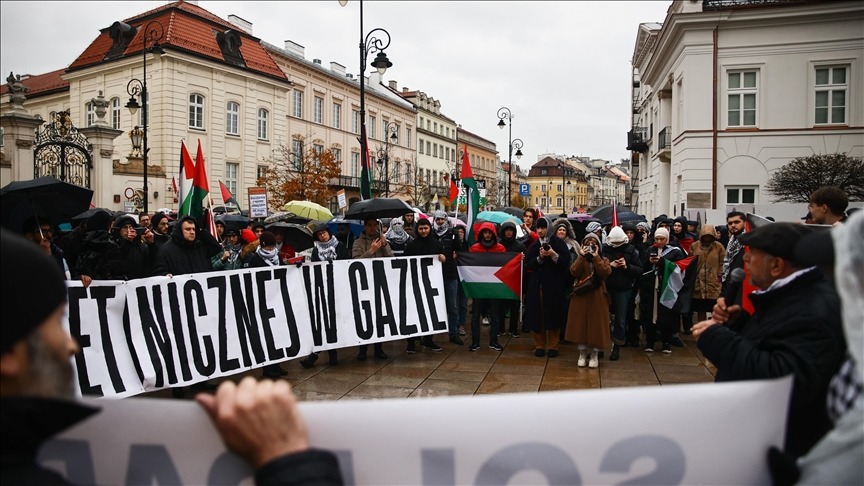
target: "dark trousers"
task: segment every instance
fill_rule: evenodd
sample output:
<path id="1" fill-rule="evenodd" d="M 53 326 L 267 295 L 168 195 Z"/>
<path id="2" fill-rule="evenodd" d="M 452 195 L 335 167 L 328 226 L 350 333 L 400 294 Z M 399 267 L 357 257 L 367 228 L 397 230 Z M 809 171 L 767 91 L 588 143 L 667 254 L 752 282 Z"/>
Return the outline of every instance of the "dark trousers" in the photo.
<path id="1" fill-rule="evenodd" d="M 503 326 L 507 311 L 509 310 L 510 315 L 508 332 L 512 334 L 519 332 L 518 328 L 520 317 L 520 312 L 521 302 L 517 300 L 500 299 L 498 314 L 500 317 L 503 330 Z"/>
<path id="2" fill-rule="evenodd" d="M 638 287 L 635 287 L 631 292 L 628 303 L 626 325 L 626 340 L 629 342 L 638 342 L 640 335 L 640 323 L 635 316 L 635 299 L 638 292 Z"/>
<path id="3" fill-rule="evenodd" d="M 359 346 L 358 347 L 358 355 L 367 355 L 368 345 L 361 345 Z M 377 353 L 382 353 L 383 351 L 382 343 L 374 343 L 373 345 L 374 349 L 374 353 L 379 354 Z"/>
<path id="4" fill-rule="evenodd" d="M 488 309 L 490 316 L 490 323 L 489 338 L 490 345 L 498 343 L 498 335 L 501 328 L 497 302 L 493 299 L 473 299 L 473 304 L 471 321 L 472 337 L 472 345 L 476 346 L 480 346 L 480 329 L 481 309 Z"/>

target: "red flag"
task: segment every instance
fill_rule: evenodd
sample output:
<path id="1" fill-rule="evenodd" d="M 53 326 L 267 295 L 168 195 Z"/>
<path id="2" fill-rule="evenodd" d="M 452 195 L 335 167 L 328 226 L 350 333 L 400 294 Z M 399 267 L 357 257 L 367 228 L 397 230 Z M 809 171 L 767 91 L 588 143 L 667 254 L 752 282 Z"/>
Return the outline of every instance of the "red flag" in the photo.
<path id="1" fill-rule="evenodd" d="M 449 193 L 451 204 L 456 204 L 458 196 L 458 187 L 457 187 L 454 179 L 450 177 L 450 193 Z"/>
<path id="2" fill-rule="evenodd" d="M 197 218 L 205 213 L 204 208 L 205 200 L 207 205 L 206 217 L 207 225 L 211 234 L 216 235 L 215 224 L 210 209 L 212 206 L 212 201 L 209 192 L 209 183 L 207 178 L 203 152 L 199 138 L 195 164 L 195 175 L 193 181 L 190 210 L 190 215 Z"/>
<path id="3" fill-rule="evenodd" d="M 749 267 L 746 256 L 749 254 L 749 246 L 744 245 L 742 251 L 744 251 L 744 259 L 743 268 L 745 272 L 745 277 L 741 285 L 741 305 L 743 309 L 751 315 L 756 311 L 750 299 L 750 294 L 757 289 L 752 283 Z M 749 218 L 745 218 L 745 232 L 751 232 L 751 225 Z"/>
<path id="4" fill-rule="evenodd" d="M 613 228 L 619 226 L 619 222 L 617 212 L 617 201 L 613 201 L 612 216 L 612 220 L 611 224 Z"/>

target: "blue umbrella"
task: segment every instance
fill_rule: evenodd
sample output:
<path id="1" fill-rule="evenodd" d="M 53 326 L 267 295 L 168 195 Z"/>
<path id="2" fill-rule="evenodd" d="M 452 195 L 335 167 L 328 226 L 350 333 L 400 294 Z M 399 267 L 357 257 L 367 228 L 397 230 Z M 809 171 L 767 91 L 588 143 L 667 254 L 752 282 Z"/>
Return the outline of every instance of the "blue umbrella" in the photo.
<path id="1" fill-rule="evenodd" d="M 332 234 L 337 234 L 338 226 L 340 224 L 348 224 L 351 232 L 354 237 L 358 237 L 363 231 L 363 222 L 359 220 L 355 220 L 345 219 L 343 215 L 338 215 L 326 222 Z"/>
<path id="2" fill-rule="evenodd" d="M 515 222 L 518 227 L 523 223 L 521 219 L 511 214 L 506 213 L 502 211 L 482 211 L 477 215 L 477 219 L 481 219 L 483 220 L 492 222 L 499 225 L 504 223 L 506 221 L 511 220 Z"/>

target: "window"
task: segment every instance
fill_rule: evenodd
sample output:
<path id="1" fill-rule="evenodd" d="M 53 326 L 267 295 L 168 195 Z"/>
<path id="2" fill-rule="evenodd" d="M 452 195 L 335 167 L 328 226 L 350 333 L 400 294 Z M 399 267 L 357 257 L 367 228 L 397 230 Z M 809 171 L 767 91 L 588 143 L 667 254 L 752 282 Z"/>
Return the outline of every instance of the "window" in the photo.
<path id="1" fill-rule="evenodd" d="M 426 122 L 426 129 L 427 131 L 431 131 L 431 121 L 427 119 Z"/>
<path id="2" fill-rule="evenodd" d="M 337 129 L 341 129 L 341 105 L 335 102 L 333 105 L 332 124 L 333 128 Z"/>
<path id="3" fill-rule="evenodd" d="M 439 185 L 438 180 L 438 172 L 437 170 L 433 170 L 433 174 L 430 183 L 431 186 L 437 186 Z"/>
<path id="4" fill-rule="evenodd" d="M 205 129 L 204 120 L 204 97 L 199 94 L 192 94 L 189 98 L 189 118 L 188 122 L 189 128 L 200 129 Z"/>
<path id="5" fill-rule="evenodd" d="M 259 140 L 268 140 L 268 122 L 269 114 L 268 110 L 262 108 L 258 110 L 257 135 Z"/>
<path id="6" fill-rule="evenodd" d="M 424 154 L 424 143 L 423 139 L 419 139 L 419 152 L 420 154 Z"/>
<path id="7" fill-rule="evenodd" d="M 728 126 L 732 127 L 745 126 L 756 126 L 757 122 L 756 116 L 757 94 L 757 71 L 737 71 L 728 73 Z"/>
<path id="8" fill-rule="evenodd" d="M 299 140 L 292 140 L 292 157 L 293 161 L 294 169 L 298 171 L 302 169 L 303 143 Z"/>
<path id="9" fill-rule="evenodd" d="M 727 186 L 726 190 L 727 194 L 727 199 L 726 204 L 756 204 L 756 195 L 758 187 L 756 186 L 749 187 L 745 186 L 741 187 L 733 187 Z"/>
<path id="10" fill-rule="evenodd" d="M 448 127 L 446 127 L 446 137 L 449 138 L 450 138 L 450 128 Z"/>
<path id="11" fill-rule="evenodd" d="M 323 124 L 323 109 L 324 99 L 315 95 L 314 99 L 313 110 L 313 121 L 316 123 Z"/>
<path id="12" fill-rule="evenodd" d="M 445 149 L 445 159 L 449 161 L 450 160 L 450 149 L 451 148 L 447 147 Z"/>
<path id="13" fill-rule="evenodd" d="M 410 163 L 406 163 L 405 168 L 405 182 L 407 183 L 411 183 L 412 181 L 412 167 Z"/>
<path id="14" fill-rule="evenodd" d="M 547 186 L 546 184 L 542 184 L 541 187 L 541 192 L 546 192 L 547 190 Z"/>
<path id="15" fill-rule="evenodd" d="M 848 79 L 846 66 L 833 66 L 831 67 L 820 67 L 816 68 L 815 87 L 815 124 L 843 124 L 847 123 L 846 115 Z"/>
<path id="16" fill-rule="evenodd" d="M 359 152 L 351 152 L 351 177 L 355 178 L 359 177 L 359 164 L 360 156 Z"/>
<path id="17" fill-rule="evenodd" d="M 226 179 L 225 184 L 229 191 L 233 194 L 238 194 L 237 185 L 239 169 L 239 163 L 226 163 L 225 168 L 225 177 Z"/>
<path id="18" fill-rule="evenodd" d="M 411 130 L 410 128 L 406 128 L 405 133 L 405 145 L 407 148 L 411 148 L 411 141 L 412 137 Z"/>
<path id="19" fill-rule="evenodd" d="M 433 155 L 434 157 L 438 157 L 438 144 L 433 144 Z"/>
<path id="20" fill-rule="evenodd" d="M 369 117 L 368 134 L 368 138 L 373 139 L 375 138 L 376 128 L 377 118 L 374 116 L 370 115 Z"/>
<path id="21" fill-rule="evenodd" d="M 444 157 L 444 148 L 442 144 L 440 147 L 439 145 L 439 158 L 443 159 Z"/>
<path id="22" fill-rule="evenodd" d="M 401 164 L 400 160 L 395 162 L 395 167 L 393 173 L 393 181 L 396 183 L 400 183 L 401 179 Z"/>
<path id="23" fill-rule="evenodd" d="M 292 113 L 294 117 L 303 119 L 303 92 L 299 90 L 293 90 L 293 109 Z"/>
<path id="24" fill-rule="evenodd" d="M 323 145 L 317 144 L 313 144 L 313 148 L 316 154 L 320 156 L 321 153 L 323 153 L 324 149 Z"/>
<path id="25" fill-rule="evenodd" d="M 226 134 L 233 135 L 239 135 L 239 113 L 240 107 L 238 103 L 234 102 L 228 102 L 226 109 Z"/>
<path id="26" fill-rule="evenodd" d="M 387 120 L 382 120 L 382 139 L 386 141 L 389 134 L 388 130 L 389 126 L 389 121 Z"/>
<path id="27" fill-rule="evenodd" d="M 352 110 L 352 132 L 356 134 L 359 134 L 360 130 L 360 115 L 358 111 L 356 110 Z"/>
<path id="28" fill-rule="evenodd" d="M 120 129 L 121 121 L 120 123 L 121 109 L 121 102 L 119 98 L 113 98 L 111 102 L 111 116 L 112 122 L 111 124 L 113 129 Z"/>
<path id="29" fill-rule="evenodd" d="M 258 165 L 256 169 L 256 184 L 258 180 L 265 179 L 267 176 L 268 166 L 266 165 Z"/>
<path id="30" fill-rule="evenodd" d="M 431 143 L 430 141 L 426 141 L 426 153 L 427 155 L 431 155 Z"/>
<path id="31" fill-rule="evenodd" d="M 333 153 L 334 161 L 341 164 L 342 160 L 341 153 L 341 149 L 339 148 L 333 148 L 332 147 L 331 151 L 332 155 Z"/>
<path id="32" fill-rule="evenodd" d="M 419 118 L 420 122 L 419 124 L 420 128 L 422 128 L 424 123 L 424 119 L 422 116 Z"/>
<path id="33" fill-rule="evenodd" d="M 433 131 L 436 133 L 438 133 L 438 126 L 437 122 L 434 122 L 433 125 Z"/>
<path id="34" fill-rule="evenodd" d="M 86 120 L 86 125 L 89 126 L 93 125 L 95 121 L 95 108 L 92 102 L 88 102 L 85 104 Z"/>
<path id="35" fill-rule="evenodd" d="M 426 185 L 431 185 L 430 181 L 431 179 L 431 169 L 426 169 L 426 173 L 425 175 L 426 179 L 425 181 Z"/>

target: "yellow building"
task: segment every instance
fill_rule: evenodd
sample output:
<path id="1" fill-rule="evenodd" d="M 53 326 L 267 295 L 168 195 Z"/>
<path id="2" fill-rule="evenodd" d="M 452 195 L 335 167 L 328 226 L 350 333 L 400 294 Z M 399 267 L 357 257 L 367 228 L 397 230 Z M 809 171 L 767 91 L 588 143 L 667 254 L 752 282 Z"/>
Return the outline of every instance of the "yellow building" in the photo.
<path id="1" fill-rule="evenodd" d="M 549 157 L 545 157 L 533 165 L 529 171 L 527 179 L 531 192 L 529 198 L 530 205 L 538 208 L 544 213 L 553 215 L 564 214 L 585 210 L 588 199 L 588 188 L 587 179 L 582 171 L 568 164 L 564 161 Z"/>

